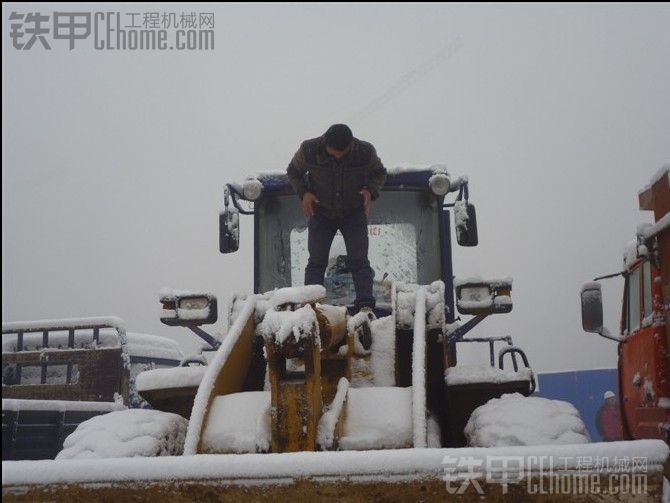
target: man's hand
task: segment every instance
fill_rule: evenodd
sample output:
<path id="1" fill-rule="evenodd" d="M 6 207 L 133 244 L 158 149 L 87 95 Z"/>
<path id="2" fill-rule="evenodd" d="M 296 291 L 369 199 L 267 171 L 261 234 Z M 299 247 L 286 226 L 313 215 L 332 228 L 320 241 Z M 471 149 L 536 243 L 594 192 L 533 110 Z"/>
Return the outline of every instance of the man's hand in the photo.
<path id="1" fill-rule="evenodd" d="M 370 211 L 372 204 L 372 199 L 371 192 L 366 189 L 359 191 L 363 198 L 363 202 L 365 213 L 369 216 Z"/>
<path id="2" fill-rule="evenodd" d="M 306 192 L 303 196 L 302 201 L 302 208 L 304 216 L 308 219 L 314 215 L 314 205 L 319 202 L 319 201 L 314 194 L 310 192 Z"/>

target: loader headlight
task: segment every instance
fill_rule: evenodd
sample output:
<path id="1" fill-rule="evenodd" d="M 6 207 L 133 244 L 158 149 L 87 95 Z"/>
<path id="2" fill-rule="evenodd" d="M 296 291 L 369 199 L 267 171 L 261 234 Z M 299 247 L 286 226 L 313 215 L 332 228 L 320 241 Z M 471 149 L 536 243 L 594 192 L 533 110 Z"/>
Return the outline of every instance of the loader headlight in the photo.
<path id="1" fill-rule="evenodd" d="M 206 309 L 209 305 L 210 300 L 206 297 L 193 297 L 191 298 L 184 298 L 180 299 L 179 304 L 179 309 L 193 310 L 197 310 Z"/>
<path id="2" fill-rule="evenodd" d="M 440 196 L 444 196 L 449 192 L 450 188 L 450 179 L 446 174 L 442 173 L 436 173 L 430 177 L 429 182 L 429 186 L 431 190 L 435 195 Z"/>
<path id="3" fill-rule="evenodd" d="M 490 302 L 492 297 L 489 288 L 486 286 L 474 286 L 472 287 L 463 287 L 460 291 L 461 296 L 460 297 L 461 300 L 469 302 Z"/>
<path id="4" fill-rule="evenodd" d="M 166 290 L 160 294 L 159 299 L 162 304 L 161 316 L 160 317 L 161 322 L 169 326 L 183 326 L 190 327 L 205 324 L 211 324 L 217 321 L 218 312 L 216 296 L 205 292 L 177 291 Z"/>
<path id="5" fill-rule="evenodd" d="M 258 179 L 254 178 L 250 178 L 245 180 L 242 187 L 242 192 L 245 199 L 250 200 L 254 200 L 258 199 L 261 195 L 263 189 L 263 185 Z"/>
<path id="6" fill-rule="evenodd" d="M 512 283 L 511 278 L 484 280 L 477 278 L 472 278 L 461 281 L 455 280 L 455 284 L 456 302 L 458 310 L 461 314 L 484 315 L 507 313 L 511 311 L 513 306 L 511 297 Z"/>

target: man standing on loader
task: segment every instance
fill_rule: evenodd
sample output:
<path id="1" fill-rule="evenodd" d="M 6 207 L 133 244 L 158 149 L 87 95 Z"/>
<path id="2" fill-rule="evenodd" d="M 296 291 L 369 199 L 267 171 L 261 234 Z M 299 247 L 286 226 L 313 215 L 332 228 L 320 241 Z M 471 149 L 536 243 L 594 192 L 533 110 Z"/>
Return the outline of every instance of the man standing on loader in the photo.
<path id="1" fill-rule="evenodd" d="M 343 124 L 335 124 L 328 129 L 324 135 L 303 142 L 288 166 L 287 173 L 290 183 L 301 200 L 303 213 L 308 220 L 308 243 L 309 259 L 305 271 L 305 284 L 324 284 L 324 275 L 328 264 L 331 245 L 337 231 L 342 232 L 347 252 L 346 265 L 351 273 L 356 293 L 355 309 L 371 314 L 375 304 L 373 293 L 373 282 L 374 272 L 368 260 L 368 236 L 367 219 L 373 201 L 379 197 L 379 191 L 386 178 L 386 171 L 372 144 L 353 137 L 351 129 Z"/>

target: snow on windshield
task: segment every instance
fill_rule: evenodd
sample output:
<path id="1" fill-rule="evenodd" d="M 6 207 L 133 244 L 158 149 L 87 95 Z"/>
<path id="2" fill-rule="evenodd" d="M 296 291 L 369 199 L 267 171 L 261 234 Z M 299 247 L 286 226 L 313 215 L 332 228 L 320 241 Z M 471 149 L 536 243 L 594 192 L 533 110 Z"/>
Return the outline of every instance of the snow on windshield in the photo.
<path id="1" fill-rule="evenodd" d="M 380 303 L 391 303 L 391 285 L 393 281 L 417 283 L 416 231 L 414 225 L 407 223 L 389 223 L 368 225 L 369 249 L 368 255 L 371 265 L 375 272 L 374 293 Z M 353 302 L 355 295 L 353 281 L 346 265 L 346 249 L 343 237 L 338 230 L 331 247 L 329 263 L 325 274 L 325 285 L 328 299 L 335 304 L 345 304 Z M 308 233 L 306 227 L 292 229 L 290 236 L 291 258 L 291 285 L 296 286 L 304 285 L 304 272 L 309 256 L 307 242 Z"/>

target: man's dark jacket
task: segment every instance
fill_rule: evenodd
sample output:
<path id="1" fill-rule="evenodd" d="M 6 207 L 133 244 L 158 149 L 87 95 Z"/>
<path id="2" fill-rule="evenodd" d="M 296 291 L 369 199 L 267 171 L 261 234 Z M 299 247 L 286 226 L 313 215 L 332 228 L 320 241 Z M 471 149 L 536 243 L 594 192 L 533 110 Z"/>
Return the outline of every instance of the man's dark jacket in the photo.
<path id="1" fill-rule="evenodd" d="M 379 197 L 379 191 L 386 179 L 386 171 L 372 144 L 353 137 L 351 151 L 339 161 L 326 152 L 325 140 L 323 136 L 303 142 L 291 161 L 287 169 L 289 181 L 300 198 L 307 192 L 313 193 L 319 201 L 316 207 L 316 211 L 331 218 L 346 216 L 363 207 L 363 198 L 359 191 L 366 189 L 370 191 L 373 200 Z"/>

